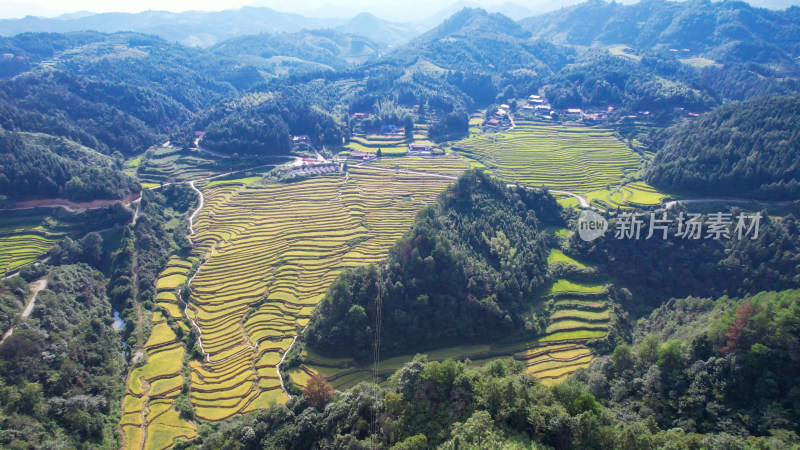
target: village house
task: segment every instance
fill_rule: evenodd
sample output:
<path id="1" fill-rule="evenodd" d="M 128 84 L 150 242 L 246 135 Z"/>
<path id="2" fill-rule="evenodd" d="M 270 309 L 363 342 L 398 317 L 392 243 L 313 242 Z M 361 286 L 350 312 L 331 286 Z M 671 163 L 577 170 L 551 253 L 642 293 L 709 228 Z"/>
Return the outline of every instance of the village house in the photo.
<path id="1" fill-rule="evenodd" d="M 350 158 L 352 159 L 363 160 L 367 160 L 372 158 L 375 157 L 375 154 L 366 152 L 355 151 L 350 154 Z"/>
<path id="2" fill-rule="evenodd" d="M 566 110 L 566 115 L 570 117 L 582 117 L 583 115 L 583 110 L 578 108 L 570 108 Z"/>
<path id="3" fill-rule="evenodd" d="M 292 136 L 292 142 L 295 144 L 305 143 L 306 144 L 310 144 L 311 142 L 310 136 L 309 136 L 305 134 L 303 135 Z"/>
<path id="4" fill-rule="evenodd" d="M 431 145 L 423 143 L 412 143 L 408 145 L 408 149 L 409 153 L 413 153 L 417 154 L 422 153 L 431 153 L 432 147 Z"/>

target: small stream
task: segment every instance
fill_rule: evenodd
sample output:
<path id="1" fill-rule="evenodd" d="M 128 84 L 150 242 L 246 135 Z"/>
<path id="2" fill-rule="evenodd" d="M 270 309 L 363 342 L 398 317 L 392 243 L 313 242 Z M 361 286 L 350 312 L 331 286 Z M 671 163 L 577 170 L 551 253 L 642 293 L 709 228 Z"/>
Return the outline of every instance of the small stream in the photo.
<path id="1" fill-rule="evenodd" d="M 114 321 L 112 325 L 113 329 L 118 331 L 124 329 L 125 325 L 125 323 L 121 318 L 118 311 L 114 310 Z"/>

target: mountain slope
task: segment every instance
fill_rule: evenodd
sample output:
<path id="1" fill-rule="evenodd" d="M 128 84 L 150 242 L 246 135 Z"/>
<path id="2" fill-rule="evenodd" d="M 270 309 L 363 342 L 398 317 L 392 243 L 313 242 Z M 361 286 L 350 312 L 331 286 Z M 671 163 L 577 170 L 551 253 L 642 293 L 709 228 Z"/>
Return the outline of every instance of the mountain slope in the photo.
<path id="1" fill-rule="evenodd" d="M 143 151 L 156 143 L 163 142 L 176 127 L 219 98 L 233 96 L 236 91 L 225 79 L 228 70 L 223 60 L 206 58 L 201 51 L 167 43 L 158 38 L 128 33 L 106 35 L 90 33 L 21 35 L 11 38 L 0 38 L 0 51 L 11 51 L 24 58 L 26 65 L 14 78 L 0 79 L 0 125 L 6 129 L 50 134 L 64 137 L 106 154 L 116 151 L 129 154 Z"/>
<path id="2" fill-rule="evenodd" d="M 62 138 L 57 138 L 47 135 L 11 132 L 0 129 L 0 197 L 5 196 L 16 199 L 51 198 L 63 198 L 77 202 L 98 199 L 117 199 L 140 190 L 139 182 L 120 171 L 119 163 L 106 156 Z"/>
<path id="3" fill-rule="evenodd" d="M 419 57 L 442 68 L 477 73 L 501 72 L 519 69 L 526 69 L 547 74 L 561 67 L 566 61 L 563 51 L 546 42 L 530 40 L 530 34 L 511 19 L 501 14 L 488 12 L 483 9 L 464 8 L 436 27 L 411 41 L 403 48 L 398 51 L 399 55 Z"/>
<path id="4" fill-rule="evenodd" d="M 799 8 L 795 7 L 783 12 L 754 8 L 743 2 L 711 2 L 707 0 L 694 0 L 686 2 L 647 0 L 631 5 L 592 0 L 582 4 L 520 21 L 521 26 L 535 37 L 576 45 L 591 45 L 596 43 L 604 45 L 623 44 L 645 49 L 690 51 L 691 55 L 702 54 L 716 60 L 736 60 L 742 62 L 775 62 L 790 64 L 800 52 L 800 28 L 797 21 Z"/>
<path id="5" fill-rule="evenodd" d="M 391 46 L 396 46 L 404 43 L 415 37 L 424 31 L 425 27 L 421 25 L 408 23 L 396 23 L 385 20 L 368 13 L 361 13 L 350 19 L 346 22 L 335 27 L 336 31 L 364 36 L 372 40 Z"/>
<path id="6" fill-rule="evenodd" d="M 796 127 L 800 119 L 800 97 L 775 97 L 756 99 L 740 103 L 728 104 L 704 115 L 695 121 L 674 126 L 654 136 L 651 148 L 657 154 L 646 176 L 647 182 L 670 191 L 684 192 L 705 196 L 735 196 L 773 200 L 800 200 L 800 137 Z"/>
<path id="7" fill-rule="evenodd" d="M 294 72 L 306 61 L 325 65 L 335 69 L 343 69 L 375 57 L 383 46 L 366 38 L 329 30 L 307 31 L 291 33 L 263 34 L 247 36 L 230 39 L 211 48 L 215 54 L 232 58 L 255 65 L 268 67 L 282 57 L 288 57 L 295 60 Z"/>

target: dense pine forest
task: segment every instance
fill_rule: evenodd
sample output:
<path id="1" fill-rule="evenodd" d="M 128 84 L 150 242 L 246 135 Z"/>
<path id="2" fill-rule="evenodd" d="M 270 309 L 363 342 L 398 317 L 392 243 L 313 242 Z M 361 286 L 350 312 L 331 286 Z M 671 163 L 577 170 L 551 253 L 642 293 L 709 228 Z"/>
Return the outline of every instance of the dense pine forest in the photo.
<path id="1" fill-rule="evenodd" d="M 0 448 L 405 449 L 795 448 L 800 444 L 799 392 L 800 286 L 800 7 L 770 10 L 739 2 L 645 0 L 632 5 L 592 0 L 520 20 L 480 8 L 456 9 L 434 23 L 398 23 L 364 14 L 349 20 L 322 20 L 253 6 L 221 13 L 108 14 L 0 21 L 0 334 Z M 757 235 L 744 239 L 688 239 L 677 233 L 683 217 L 761 213 Z M 617 239 L 612 235 L 631 211 L 643 217 L 642 236 L 654 230 L 649 213 L 670 221 L 667 238 Z M 579 215 L 588 208 L 608 222 L 608 234 L 591 242 L 581 237 Z M 259 275 L 240 282 L 248 269 Z"/>

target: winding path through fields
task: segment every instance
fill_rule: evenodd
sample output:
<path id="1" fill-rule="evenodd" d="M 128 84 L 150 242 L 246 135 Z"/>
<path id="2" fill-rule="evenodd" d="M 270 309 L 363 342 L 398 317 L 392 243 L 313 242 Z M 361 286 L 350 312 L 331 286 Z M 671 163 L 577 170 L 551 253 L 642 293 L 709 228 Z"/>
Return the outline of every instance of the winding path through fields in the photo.
<path id="1" fill-rule="evenodd" d="M 47 279 L 42 279 L 33 283 L 30 289 L 33 295 L 24 309 L 21 314 L 22 319 L 29 317 L 35 305 L 35 302 L 39 292 L 47 287 Z M 1 344 L 8 336 L 12 336 L 14 328 L 13 327 L 4 333 L 0 342 Z"/>

